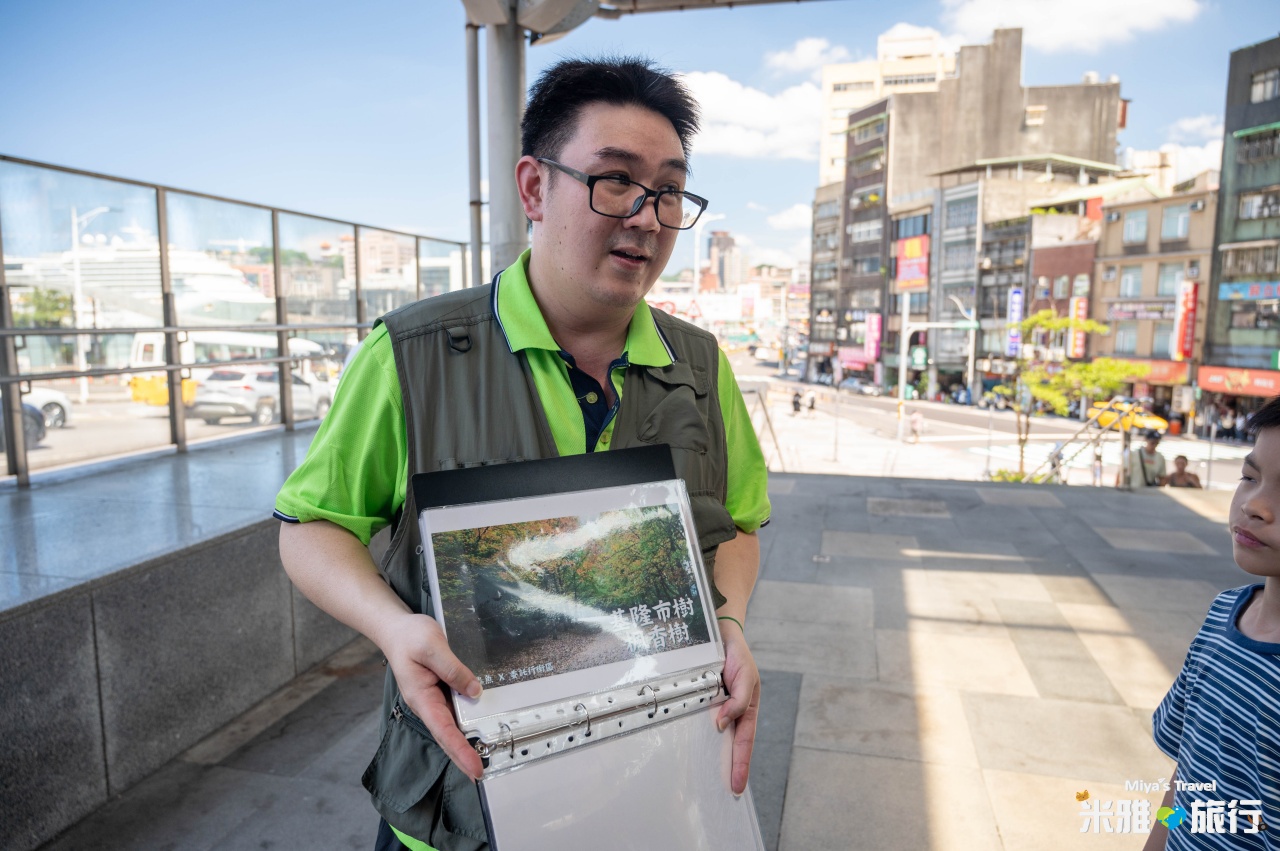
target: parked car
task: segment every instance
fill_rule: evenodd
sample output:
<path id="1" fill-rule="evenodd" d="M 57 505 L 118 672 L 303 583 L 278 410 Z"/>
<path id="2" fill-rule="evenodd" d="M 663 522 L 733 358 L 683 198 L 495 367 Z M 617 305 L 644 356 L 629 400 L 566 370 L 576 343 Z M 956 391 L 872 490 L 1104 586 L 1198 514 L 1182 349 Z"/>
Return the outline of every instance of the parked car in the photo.
<path id="1" fill-rule="evenodd" d="M 1117 397 L 1109 409 L 1106 401 L 1094 403 L 1090 408 L 1088 414 L 1096 428 L 1109 428 L 1118 422 L 1117 429 L 1125 431 L 1135 429 L 1140 432 L 1154 430 L 1163 433 L 1168 429 L 1168 421 L 1145 410 L 1139 401 L 1131 397 Z"/>
<path id="2" fill-rule="evenodd" d="M 43 415 L 39 409 L 30 404 L 22 403 L 22 416 L 25 444 L 28 449 L 36 446 L 46 435 L 46 428 Z M 7 443 L 4 430 L 0 426 L 0 452 L 5 451 Z"/>
<path id="3" fill-rule="evenodd" d="M 62 428 L 69 422 L 71 407 L 71 401 L 67 395 L 53 388 L 33 386 L 30 391 L 23 395 L 23 401 L 36 407 L 42 412 L 44 421 L 47 428 Z"/>
<path id="4" fill-rule="evenodd" d="M 861 395 L 874 396 L 878 397 L 883 395 L 883 389 L 877 385 L 858 378 L 846 378 L 840 384 L 840 389 L 848 390 Z"/>
<path id="5" fill-rule="evenodd" d="M 280 415 L 279 370 L 254 366 L 242 368 L 224 368 L 216 370 L 198 384 L 193 401 L 187 410 L 210 424 L 219 424 L 223 418 L 249 416 L 256 425 L 267 425 L 277 421 Z M 318 389 L 298 375 L 292 374 L 292 396 L 295 413 L 298 418 L 322 418 L 332 403 L 327 387 Z"/>

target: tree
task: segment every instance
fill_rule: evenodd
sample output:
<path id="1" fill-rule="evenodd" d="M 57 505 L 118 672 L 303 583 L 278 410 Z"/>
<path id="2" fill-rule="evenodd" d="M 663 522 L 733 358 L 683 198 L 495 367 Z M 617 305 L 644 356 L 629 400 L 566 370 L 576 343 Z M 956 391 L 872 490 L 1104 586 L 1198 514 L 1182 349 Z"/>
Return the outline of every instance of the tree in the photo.
<path id="1" fill-rule="evenodd" d="M 1063 342 L 1068 334 L 1079 332 L 1107 335 L 1110 327 L 1095 320 L 1059 316 L 1054 310 L 1046 309 L 1026 317 L 1019 325 L 1022 343 L 1012 376 L 1019 454 L 1018 476 L 1025 476 L 1025 452 L 1030 432 L 1030 419 L 1034 409 L 1033 400 L 1039 401 L 1059 415 L 1067 416 L 1071 402 L 1111 397 L 1125 384 L 1146 374 L 1148 366 L 1110 358 L 1097 358 L 1090 362 L 1055 362 L 1043 357 L 1046 347 Z"/>
<path id="2" fill-rule="evenodd" d="M 55 289 L 35 287 L 31 290 L 25 301 L 26 310 L 22 310 L 15 318 L 18 327 L 55 328 L 71 324 L 72 314 L 72 296 Z"/>

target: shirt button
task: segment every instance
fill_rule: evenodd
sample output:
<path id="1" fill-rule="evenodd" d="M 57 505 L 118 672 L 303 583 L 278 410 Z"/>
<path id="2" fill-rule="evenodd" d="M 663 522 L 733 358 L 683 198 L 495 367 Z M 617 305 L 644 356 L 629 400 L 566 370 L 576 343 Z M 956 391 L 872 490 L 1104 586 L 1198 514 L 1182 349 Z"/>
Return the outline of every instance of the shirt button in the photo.
<path id="1" fill-rule="evenodd" d="M 594 404 L 598 401 L 599 397 L 597 393 L 591 390 L 586 396 L 586 400 L 588 404 Z"/>

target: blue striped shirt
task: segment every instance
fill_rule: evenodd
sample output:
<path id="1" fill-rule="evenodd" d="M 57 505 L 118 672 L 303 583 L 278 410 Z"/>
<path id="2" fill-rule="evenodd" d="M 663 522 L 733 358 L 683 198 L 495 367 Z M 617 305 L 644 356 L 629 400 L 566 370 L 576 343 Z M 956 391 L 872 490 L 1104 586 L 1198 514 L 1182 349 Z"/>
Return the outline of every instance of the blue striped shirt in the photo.
<path id="1" fill-rule="evenodd" d="M 1211 791 L 1178 789 L 1173 803 L 1188 814 L 1186 822 L 1170 829 L 1167 849 L 1280 849 L 1280 682 L 1280 644 L 1258 642 L 1242 634 L 1236 624 L 1244 605 L 1262 585 L 1251 585 L 1219 593 L 1190 648 L 1184 666 L 1152 718 L 1155 744 L 1177 763 L 1177 780 L 1192 784 L 1217 783 Z M 1244 818 L 1238 818 L 1235 833 L 1192 832 L 1192 816 L 1208 812 L 1211 802 L 1223 802 L 1214 808 L 1223 814 L 1221 830 L 1229 830 L 1229 806 L 1236 803 L 1238 813 L 1258 810 L 1259 799 L 1265 828 L 1257 833 L 1244 833 L 1250 826 Z"/>

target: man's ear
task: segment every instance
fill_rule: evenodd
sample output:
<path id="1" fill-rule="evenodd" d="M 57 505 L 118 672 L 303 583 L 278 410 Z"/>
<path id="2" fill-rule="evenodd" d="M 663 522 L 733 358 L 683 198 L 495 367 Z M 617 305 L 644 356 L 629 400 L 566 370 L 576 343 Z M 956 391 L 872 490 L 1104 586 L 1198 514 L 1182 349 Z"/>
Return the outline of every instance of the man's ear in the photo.
<path id="1" fill-rule="evenodd" d="M 542 221 L 547 187 L 540 164 L 531 156 L 523 156 L 515 165 L 515 179 L 525 216 L 532 222 Z"/>

